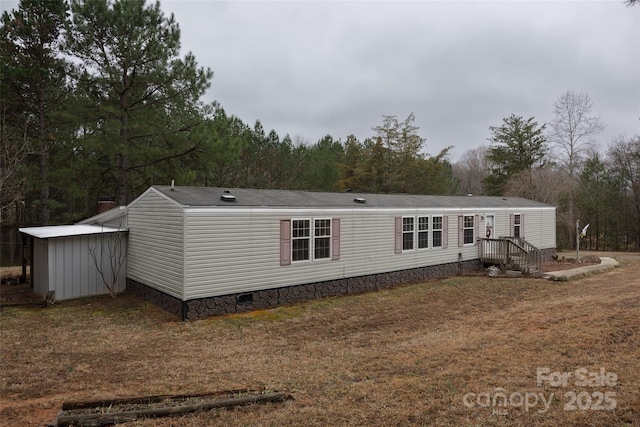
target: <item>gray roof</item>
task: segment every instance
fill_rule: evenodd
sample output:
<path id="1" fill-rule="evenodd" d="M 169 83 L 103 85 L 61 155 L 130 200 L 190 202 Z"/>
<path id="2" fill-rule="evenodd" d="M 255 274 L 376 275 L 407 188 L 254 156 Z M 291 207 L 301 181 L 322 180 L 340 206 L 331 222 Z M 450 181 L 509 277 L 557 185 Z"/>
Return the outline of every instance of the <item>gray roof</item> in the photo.
<path id="1" fill-rule="evenodd" d="M 249 207 L 354 207 L 435 207 L 452 208 L 469 207 L 488 208 L 511 207 L 553 207 L 550 205 L 522 198 L 510 197 L 466 196 L 419 195 L 399 194 L 382 194 L 346 192 L 342 193 L 289 190 L 254 189 L 202 187 L 166 186 L 152 186 L 157 190 L 181 205 L 195 207 L 211 207 L 215 206 L 228 207 L 238 206 Z M 225 201 L 221 199 L 223 195 L 236 197 L 233 201 Z M 364 199 L 367 203 L 357 203 L 354 199 Z"/>

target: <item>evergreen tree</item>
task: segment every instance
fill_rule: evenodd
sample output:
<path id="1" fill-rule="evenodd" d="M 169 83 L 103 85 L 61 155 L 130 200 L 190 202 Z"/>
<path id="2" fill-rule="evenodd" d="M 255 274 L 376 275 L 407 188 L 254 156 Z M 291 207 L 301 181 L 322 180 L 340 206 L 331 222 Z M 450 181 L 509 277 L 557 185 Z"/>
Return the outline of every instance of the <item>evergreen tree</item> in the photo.
<path id="1" fill-rule="evenodd" d="M 62 53 L 62 44 L 68 11 L 66 3 L 62 0 L 41 1 L 35 0 L 21 0 L 17 10 L 2 15 L 0 33 L 0 101 L 3 123 L 3 136 L 7 146 L 17 147 L 26 141 L 33 156 L 26 166 L 33 166 L 38 170 L 36 179 L 29 180 L 30 186 L 38 192 L 37 201 L 39 208 L 39 222 L 44 225 L 50 223 L 51 154 L 57 149 L 62 137 L 62 129 L 67 118 L 63 116 L 64 108 L 69 92 L 67 75 L 71 66 Z M 35 178 L 36 174 L 29 174 Z"/>
<path id="2" fill-rule="evenodd" d="M 339 178 L 335 188 L 339 191 L 345 191 L 349 189 L 354 192 L 362 192 L 366 187 L 362 180 L 359 170 L 363 162 L 364 148 L 354 135 L 349 135 L 346 140 L 344 147 L 344 154 L 342 162 L 338 164 Z"/>
<path id="3" fill-rule="evenodd" d="M 319 191 L 332 191 L 338 188 L 339 174 L 339 165 L 343 162 L 344 152 L 343 146 L 339 141 L 335 141 L 330 135 L 326 135 L 315 144 L 309 148 L 307 164 L 305 171 L 304 189 Z"/>
<path id="4" fill-rule="evenodd" d="M 493 135 L 488 139 L 491 143 L 487 155 L 491 165 L 490 175 L 484 180 L 486 192 L 490 195 L 502 195 L 509 179 L 514 178 L 521 172 L 528 172 L 529 176 L 533 176 L 532 171 L 536 168 L 545 167 L 548 162 L 547 158 L 548 146 L 544 133 L 545 125 L 539 126 L 533 117 L 525 120 L 520 116 L 513 115 L 503 119 L 503 124 L 498 127 L 489 127 Z"/>
<path id="5" fill-rule="evenodd" d="M 168 182 L 171 177 L 165 175 L 162 166 L 192 152 L 202 141 L 196 139 L 195 128 L 203 124 L 207 112 L 198 101 L 210 84 L 212 71 L 198 67 L 194 56 L 190 52 L 180 59 L 180 29 L 173 16 L 166 17 L 160 8 L 159 2 L 149 5 L 143 0 L 71 0 L 73 16 L 67 39 L 70 53 L 82 61 L 84 68 L 80 81 L 81 87 L 93 103 L 91 111 L 96 114 L 85 124 L 87 131 L 81 143 L 84 150 L 102 153 L 108 164 L 106 177 L 114 184 L 116 201 L 124 205 L 147 184 L 152 176 L 154 180 Z"/>

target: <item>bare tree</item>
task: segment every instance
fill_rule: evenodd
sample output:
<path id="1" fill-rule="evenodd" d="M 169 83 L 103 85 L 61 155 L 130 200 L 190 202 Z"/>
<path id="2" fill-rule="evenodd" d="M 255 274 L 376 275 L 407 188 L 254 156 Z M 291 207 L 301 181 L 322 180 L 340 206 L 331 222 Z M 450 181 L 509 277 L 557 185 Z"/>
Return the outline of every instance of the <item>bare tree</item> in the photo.
<path id="1" fill-rule="evenodd" d="M 490 174 L 490 165 L 486 155 L 488 150 L 488 146 L 482 145 L 481 146 L 464 152 L 459 161 L 452 165 L 454 177 L 458 180 L 460 191 L 464 194 L 484 195 L 484 191 L 483 180 Z"/>
<path id="2" fill-rule="evenodd" d="M 626 0 L 625 3 L 627 7 L 630 7 L 636 5 L 640 5 L 640 0 Z"/>
<path id="3" fill-rule="evenodd" d="M 590 97 L 584 92 L 576 93 L 567 91 L 559 97 L 554 104 L 554 118 L 551 124 L 548 140 L 553 144 L 560 155 L 559 159 L 569 177 L 573 178 L 580 167 L 587 149 L 595 142 L 594 137 L 604 130 L 605 126 L 599 117 L 591 116 L 592 104 Z"/>
<path id="4" fill-rule="evenodd" d="M 523 197 L 552 205 L 558 205 L 562 196 L 562 183 L 564 179 L 564 175 L 562 171 L 555 167 L 551 166 L 552 167 L 542 168 L 524 171 L 513 177 L 508 181 L 505 190 L 505 196 L 518 197 Z"/>
<path id="5" fill-rule="evenodd" d="M 118 279 L 125 264 L 126 256 L 126 244 L 123 243 L 124 237 L 120 225 L 115 233 L 109 233 L 106 238 L 104 233 L 100 233 L 100 244 L 97 248 L 89 247 L 89 253 L 100 276 L 104 285 L 112 296 L 116 296 Z"/>
<path id="6" fill-rule="evenodd" d="M 566 175 L 567 180 L 564 185 L 567 193 L 567 219 L 565 226 L 568 230 L 572 230 L 574 226 L 574 194 L 577 182 L 577 178 L 585 155 L 590 147 L 595 143 L 594 137 L 603 131 L 605 127 L 600 118 L 592 115 L 592 101 L 586 93 L 580 92 L 567 91 L 560 96 L 554 104 L 554 118 L 551 124 L 548 139 L 553 145 L 558 154 L 557 158 Z"/>

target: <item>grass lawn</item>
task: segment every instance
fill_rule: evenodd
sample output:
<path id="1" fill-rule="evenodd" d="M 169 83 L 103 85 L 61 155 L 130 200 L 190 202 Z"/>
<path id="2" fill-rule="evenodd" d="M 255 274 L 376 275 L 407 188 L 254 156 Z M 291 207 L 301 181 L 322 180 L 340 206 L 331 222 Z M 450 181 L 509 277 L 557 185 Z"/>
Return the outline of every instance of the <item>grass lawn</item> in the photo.
<path id="1" fill-rule="evenodd" d="M 0 426 L 38 426 L 52 422 L 64 401 L 104 399 L 145 395 L 202 393 L 217 390 L 262 387 L 291 393 L 295 401 L 204 412 L 178 418 L 150 419 L 124 425 L 148 426 L 419 425 L 462 426 L 640 426 L 640 255 L 618 255 L 621 267 L 566 283 L 520 278 L 457 277 L 342 298 L 331 298 L 274 309 L 184 323 L 134 296 L 103 297 L 70 301 L 53 308 L 5 307 L 0 315 Z"/>

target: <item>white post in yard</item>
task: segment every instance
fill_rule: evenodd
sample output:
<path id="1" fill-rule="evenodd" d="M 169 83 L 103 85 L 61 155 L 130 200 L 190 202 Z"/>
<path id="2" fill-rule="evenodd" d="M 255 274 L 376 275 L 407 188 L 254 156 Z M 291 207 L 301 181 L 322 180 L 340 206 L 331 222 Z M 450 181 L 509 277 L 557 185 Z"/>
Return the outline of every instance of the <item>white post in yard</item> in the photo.
<path id="1" fill-rule="evenodd" d="M 579 263 L 579 251 L 580 233 L 579 220 L 580 219 L 576 220 L 576 263 Z"/>

